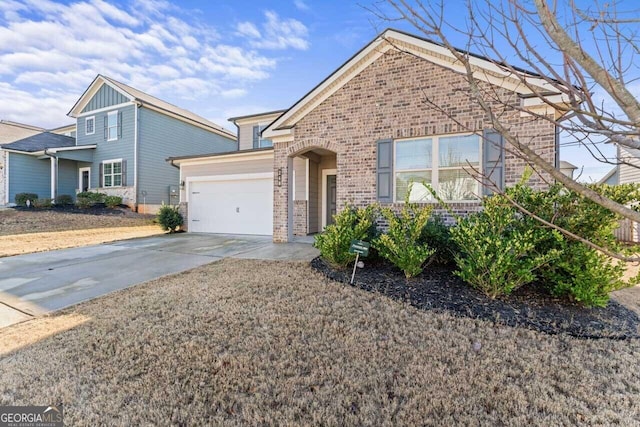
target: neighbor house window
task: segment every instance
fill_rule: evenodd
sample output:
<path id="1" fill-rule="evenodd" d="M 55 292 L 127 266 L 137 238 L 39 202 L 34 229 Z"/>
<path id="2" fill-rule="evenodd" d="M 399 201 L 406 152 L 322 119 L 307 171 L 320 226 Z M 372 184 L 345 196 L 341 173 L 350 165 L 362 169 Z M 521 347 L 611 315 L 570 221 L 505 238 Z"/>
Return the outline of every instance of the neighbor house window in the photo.
<path id="1" fill-rule="evenodd" d="M 480 193 L 479 183 L 468 172 L 471 167 L 480 168 L 480 136 L 472 134 L 468 135 L 439 136 L 395 141 L 395 201 L 400 202 L 405 200 L 411 182 L 413 183 L 409 197 L 409 201 L 416 202 L 424 202 L 433 200 L 433 196 L 425 185 L 430 185 L 441 199 L 452 201 L 462 201 L 475 200 Z"/>
<path id="2" fill-rule="evenodd" d="M 118 111 L 109 112 L 107 116 L 107 141 L 118 140 Z"/>
<path id="3" fill-rule="evenodd" d="M 91 135 L 95 133 L 95 117 L 91 116 L 93 117 L 87 117 L 85 123 L 85 134 L 87 135 Z M 71 136 L 76 136 L 74 135 L 68 135 Z"/>
<path id="4" fill-rule="evenodd" d="M 103 187 L 117 187 L 122 186 L 122 161 L 111 161 L 103 163 Z"/>
<path id="5" fill-rule="evenodd" d="M 266 139 L 262 138 L 261 133 L 268 125 L 257 125 L 253 127 L 253 148 L 260 148 L 271 147 L 274 145 L 270 139 Z"/>

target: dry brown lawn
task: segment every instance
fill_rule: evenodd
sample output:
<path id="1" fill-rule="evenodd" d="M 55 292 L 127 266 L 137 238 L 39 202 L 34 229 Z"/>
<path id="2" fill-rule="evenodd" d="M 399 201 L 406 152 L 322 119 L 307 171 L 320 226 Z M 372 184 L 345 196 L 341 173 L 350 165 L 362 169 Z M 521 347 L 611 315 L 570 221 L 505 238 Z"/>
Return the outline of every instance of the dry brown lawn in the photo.
<path id="1" fill-rule="evenodd" d="M 122 209 L 123 215 L 99 215 L 88 213 L 75 213 L 52 210 L 38 210 L 24 211 L 12 209 L 2 209 L 0 213 L 0 236 L 45 232 L 88 229 L 125 227 L 149 225 L 154 217 L 137 214 L 126 209 Z"/>
<path id="2" fill-rule="evenodd" d="M 68 248 L 92 245 L 127 239 L 146 237 L 164 233 L 158 225 L 146 225 L 144 226 L 138 226 L 73 230 L 68 231 L 46 232 L 4 236 L 0 236 L 0 257 Z"/>
<path id="3" fill-rule="evenodd" d="M 83 304 L 57 315 L 67 317 L 57 322 L 51 318 L 37 319 L 0 331 L 0 344 L 18 336 L 40 336 L 35 344 L 24 341 L 0 357 L 0 405 L 64 403 L 67 425 L 171 425 L 473 425 L 637 425 L 640 418 L 640 372 L 637 368 L 640 355 L 639 341 L 584 340 L 545 334 L 419 310 L 387 298 L 328 281 L 304 263 L 226 260 L 180 274 L 163 278 Z"/>
<path id="4" fill-rule="evenodd" d="M 153 225 L 151 216 L 137 214 L 126 209 L 121 210 L 122 214 L 102 215 L 87 213 L 75 213 L 56 211 L 20 211 L 12 209 L 0 210 L 0 257 L 90 245 L 161 234 L 163 230 L 157 225 Z"/>

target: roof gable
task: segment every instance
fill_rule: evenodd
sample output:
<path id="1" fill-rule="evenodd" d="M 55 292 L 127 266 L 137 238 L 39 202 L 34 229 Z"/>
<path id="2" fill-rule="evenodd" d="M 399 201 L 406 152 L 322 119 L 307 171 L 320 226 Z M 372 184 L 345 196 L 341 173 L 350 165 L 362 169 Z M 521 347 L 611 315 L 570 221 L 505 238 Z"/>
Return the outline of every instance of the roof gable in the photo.
<path id="1" fill-rule="evenodd" d="M 82 109 L 82 113 L 93 111 L 125 103 L 132 99 L 121 92 L 106 84 L 102 84 L 97 91 L 86 104 L 86 106 Z"/>
<path id="2" fill-rule="evenodd" d="M 263 131 L 263 137 L 270 138 L 289 135 L 296 123 L 388 51 L 394 49 L 401 50 L 458 73 L 466 73 L 466 69 L 447 48 L 432 41 L 399 31 L 391 29 L 387 29 L 358 52 L 334 72 L 305 95 Z M 469 61 L 474 71 L 474 77 L 493 84 L 504 87 L 524 96 L 531 95 L 532 91 L 523 84 L 519 77 L 493 61 L 483 57 L 469 53 Z M 542 92 L 556 92 L 541 76 L 521 70 L 516 70 L 526 77 L 529 83 L 540 88 Z"/>
<path id="3" fill-rule="evenodd" d="M 103 75 L 98 75 L 83 94 L 70 111 L 68 115 L 72 117 L 77 117 L 87 112 L 95 110 L 94 108 L 87 109 L 91 101 L 99 98 L 98 93 L 103 90 L 106 97 L 111 96 L 117 99 L 125 99 L 125 102 L 134 102 L 140 105 L 157 111 L 165 115 L 202 128 L 234 141 L 236 140 L 235 135 L 230 131 L 190 111 L 181 108 L 134 88 Z M 114 92 L 123 96 L 120 98 L 114 94 Z M 116 103 L 110 105 L 120 105 L 123 103 Z M 101 89 L 106 85 L 106 89 Z"/>

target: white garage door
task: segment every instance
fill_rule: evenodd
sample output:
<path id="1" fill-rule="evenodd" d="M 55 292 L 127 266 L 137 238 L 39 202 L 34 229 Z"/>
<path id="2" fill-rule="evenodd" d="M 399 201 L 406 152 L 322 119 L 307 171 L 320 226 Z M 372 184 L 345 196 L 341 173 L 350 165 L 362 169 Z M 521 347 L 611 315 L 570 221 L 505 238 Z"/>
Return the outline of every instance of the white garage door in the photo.
<path id="1" fill-rule="evenodd" d="M 210 181 L 194 181 L 189 183 L 189 200 L 188 205 L 189 231 L 196 232 L 265 235 L 272 235 L 273 229 L 273 174 L 268 178 L 263 177 L 252 179 L 235 179 L 227 180 L 223 177 L 216 177 Z"/>

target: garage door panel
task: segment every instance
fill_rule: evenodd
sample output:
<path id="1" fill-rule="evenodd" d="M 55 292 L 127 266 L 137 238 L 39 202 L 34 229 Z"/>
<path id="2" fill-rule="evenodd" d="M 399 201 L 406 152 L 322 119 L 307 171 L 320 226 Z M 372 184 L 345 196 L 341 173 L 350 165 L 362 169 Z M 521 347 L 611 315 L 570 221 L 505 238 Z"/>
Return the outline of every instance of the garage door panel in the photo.
<path id="1" fill-rule="evenodd" d="M 189 196 L 189 230 L 195 232 L 272 235 L 273 223 L 273 181 L 271 177 L 259 179 L 200 181 L 190 183 Z"/>

